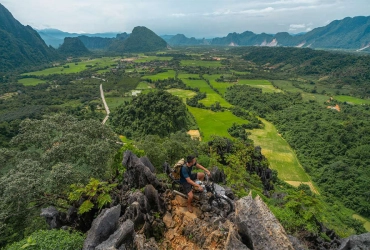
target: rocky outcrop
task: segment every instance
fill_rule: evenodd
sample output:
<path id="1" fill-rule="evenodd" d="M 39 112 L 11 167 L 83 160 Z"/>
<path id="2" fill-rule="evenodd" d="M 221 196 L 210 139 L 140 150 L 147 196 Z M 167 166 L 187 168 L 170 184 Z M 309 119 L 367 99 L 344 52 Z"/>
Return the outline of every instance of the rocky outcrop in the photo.
<path id="1" fill-rule="evenodd" d="M 129 151 L 124 154 L 124 163 L 127 167 L 123 185 L 114 192 L 111 207 L 98 212 L 93 210 L 81 215 L 77 213 L 77 207 L 71 207 L 67 213 L 60 213 L 54 206 L 42 210 L 41 216 L 45 217 L 51 228 L 63 228 L 69 224 L 84 232 L 89 230 L 82 250 L 111 250 L 132 249 L 139 250 L 178 249 L 179 245 L 183 249 L 233 249 L 247 250 L 272 249 L 277 250 L 281 249 L 302 250 L 308 249 L 295 237 L 287 235 L 284 229 L 259 196 L 253 199 L 251 194 L 235 202 L 235 212 L 227 216 L 219 211 L 215 205 L 209 203 L 210 193 L 195 193 L 193 203 L 193 213 L 188 213 L 186 195 L 169 189 L 163 191 L 165 187 L 142 161 Z M 369 249 L 370 241 L 370 233 L 345 239 L 339 249 Z M 310 244 L 309 249 L 337 249 L 340 243 L 336 236 L 329 231 L 322 230 L 333 242 L 324 242 L 312 240 L 306 240 L 307 237 L 303 237 L 303 242 Z M 218 193 L 228 195 L 228 189 L 216 184 L 214 186 Z M 85 226 L 90 226 L 86 229 L 81 229 L 81 220 Z M 216 177 L 218 170 L 213 168 Z M 282 198 L 286 194 L 281 194 Z"/>
<path id="2" fill-rule="evenodd" d="M 235 222 L 238 232 L 242 238 L 242 242 L 246 244 L 250 248 L 255 250 L 262 249 L 266 249 L 285 250 L 289 249 L 294 250 L 293 246 L 289 239 L 289 238 L 281 224 L 279 222 L 259 196 L 254 199 L 250 193 L 249 195 L 237 201 L 235 206 Z"/>
<path id="3" fill-rule="evenodd" d="M 223 170 L 221 170 L 216 166 L 215 166 L 211 169 L 210 173 L 211 171 L 211 179 L 213 182 L 220 183 L 226 183 L 226 176 Z"/>
<path id="4" fill-rule="evenodd" d="M 249 250 L 249 249 L 245 244 L 241 242 L 241 238 L 239 234 L 237 232 L 232 225 L 230 225 L 229 232 L 225 245 L 225 249 L 232 249 L 245 250 Z"/>
<path id="5" fill-rule="evenodd" d="M 95 250 L 113 250 L 125 248 L 128 249 L 132 249 L 133 247 L 134 237 L 135 233 L 134 228 L 134 223 L 130 220 L 126 220 L 125 222 L 121 224 L 119 228 L 105 241 L 96 247 Z"/>
<path id="6" fill-rule="evenodd" d="M 344 239 L 343 241 L 342 239 L 342 243 L 338 249 L 339 250 L 365 250 L 370 249 L 370 233 L 367 233 L 359 235 L 354 235 Z"/>
<path id="7" fill-rule="evenodd" d="M 63 224 L 63 220 L 65 217 L 65 215 L 59 212 L 55 207 L 51 206 L 50 207 L 43 209 L 41 209 L 41 213 L 40 216 L 45 218 L 48 225 L 49 225 L 50 229 L 54 229 L 61 228 Z"/>
<path id="8" fill-rule="evenodd" d="M 135 154 L 128 150 L 124 152 L 122 164 L 126 167 L 126 171 L 124 177 L 123 184 L 128 186 L 130 189 L 133 188 L 139 189 L 144 187 L 148 184 L 152 185 L 158 190 L 164 191 L 165 187 L 160 183 L 153 172 L 145 165 L 142 162 Z"/>
<path id="9" fill-rule="evenodd" d="M 150 161 L 148 157 L 144 156 L 144 157 L 139 158 L 142 163 L 151 170 L 152 173 L 155 173 L 155 168 L 151 162 Z"/>
<path id="10" fill-rule="evenodd" d="M 84 243 L 83 250 L 93 250 L 100 244 L 105 241 L 109 238 L 111 234 L 115 232 L 118 226 L 118 220 L 120 215 L 121 209 L 121 204 L 116 206 L 108 209 L 104 209 L 99 215 L 93 222 L 91 228 L 88 232 L 87 237 Z"/>

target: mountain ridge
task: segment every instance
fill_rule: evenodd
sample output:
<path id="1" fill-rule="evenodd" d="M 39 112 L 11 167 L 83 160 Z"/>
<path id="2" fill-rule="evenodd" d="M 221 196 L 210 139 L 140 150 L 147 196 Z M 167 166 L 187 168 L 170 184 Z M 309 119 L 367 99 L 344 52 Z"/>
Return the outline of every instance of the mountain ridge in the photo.
<path id="1" fill-rule="evenodd" d="M 1 3 L 0 5 L 0 53 L 1 57 L 0 62 L 0 72 L 6 71 L 29 66 L 35 66 L 42 63 L 47 63 L 56 58 L 59 58 L 55 50 L 47 46 L 38 33 L 30 26 L 24 26 L 17 20 L 13 16 Z"/>

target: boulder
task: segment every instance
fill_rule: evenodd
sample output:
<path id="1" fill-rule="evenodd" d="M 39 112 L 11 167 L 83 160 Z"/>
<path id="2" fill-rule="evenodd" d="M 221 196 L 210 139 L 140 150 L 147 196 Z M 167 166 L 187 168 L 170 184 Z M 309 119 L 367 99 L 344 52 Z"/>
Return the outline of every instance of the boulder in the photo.
<path id="1" fill-rule="evenodd" d="M 139 189 L 144 187 L 148 184 L 152 184 L 157 190 L 165 191 L 165 187 L 160 183 L 153 172 L 146 166 L 142 162 L 136 155 L 131 152 L 130 150 L 124 151 L 122 164 L 125 166 L 127 171 L 124 174 L 123 186 L 126 185 L 130 188 L 134 188 Z"/>
<path id="2" fill-rule="evenodd" d="M 152 164 L 147 156 L 143 156 L 145 157 L 141 157 L 140 160 L 144 165 L 150 169 L 152 173 L 155 173 L 156 172 L 155 169 L 154 165 Z"/>
<path id="3" fill-rule="evenodd" d="M 365 250 L 370 249 L 370 233 L 366 233 L 364 234 L 358 235 L 354 235 L 349 237 L 342 240 L 342 243 L 338 249 L 339 250 Z"/>
<path id="4" fill-rule="evenodd" d="M 164 202 L 159 196 L 158 192 L 154 187 L 153 185 L 146 185 L 145 188 L 144 192 L 145 196 L 150 204 L 151 204 L 151 208 L 155 211 L 160 211 L 158 212 L 164 213 Z"/>
<path id="5" fill-rule="evenodd" d="M 288 249 L 295 250 L 287 235 L 283 227 L 258 195 L 254 200 L 250 193 L 248 196 L 244 197 L 236 202 L 235 213 L 235 221 L 238 232 L 242 239 L 242 242 L 250 248 L 255 250 L 264 249 L 284 250 Z"/>
<path id="6" fill-rule="evenodd" d="M 210 173 L 211 171 L 211 179 L 213 182 L 220 183 L 226 183 L 226 176 L 223 170 L 221 170 L 216 166 L 215 166 L 211 169 Z"/>
<path id="7" fill-rule="evenodd" d="M 144 225 L 145 221 L 145 215 L 141 210 L 140 205 L 139 203 L 135 201 L 126 209 L 125 213 L 120 219 L 121 222 L 123 222 L 127 220 L 131 220 L 134 223 L 135 229 L 139 229 Z"/>
<path id="8" fill-rule="evenodd" d="M 118 226 L 118 220 L 120 215 L 121 209 L 121 205 L 116 206 L 108 209 L 104 209 L 93 222 L 91 227 L 87 234 L 86 240 L 84 241 L 83 250 L 94 250 L 96 246 L 107 240 L 111 234 L 115 232 Z"/>
<path id="9" fill-rule="evenodd" d="M 50 228 L 51 229 L 57 229 L 62 227 L 63 225 L 63 219 L 65 216 L 65 214 L 60 213 L 55 207 L 51 206 L 44 209 L 41 209 L 41 213 L 40 215 L 41 217 L 45 217 L 46 221 Z"/>
<path id="10" fill-rule="evenodd" d="M 117 230 L 105 241 L 97 246 L 94 250 L 115 250 L 119 249 L 122 245 L 127 249 L 132 249 L 134 240 L 134 233 L 135 235 L 134 227 L 134 223 L 130 220 L 126 220 L 125 222 L 121 224 Z"/>
<path id="11" fill-rule="evenodd" d="M 127 202 L 128 204 L 132 204 L 135 202 L 139 203 L 140 209 L 143 213 L 147 213 L 150 211 L 151 207 L 149 202 L 147 198 L 141 191 L 137 190 L 128 197 Z"/>

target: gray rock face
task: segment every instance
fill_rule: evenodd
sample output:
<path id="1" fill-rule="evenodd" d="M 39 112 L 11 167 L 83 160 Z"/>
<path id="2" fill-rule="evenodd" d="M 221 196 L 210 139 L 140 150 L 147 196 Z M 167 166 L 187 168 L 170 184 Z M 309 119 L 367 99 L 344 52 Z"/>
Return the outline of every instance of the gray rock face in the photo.
<path id="1" fill-rule="evenodd" d="M 145 196 L 147 199 L 152 209 L 153 209 L 162 213 L 164 213 L 164 203 L 159 196 L 158 192 L 154 187 L 153 185 L 146 185 L 144 192 Z"/>
<path id="2" fill-rule="evenodd" d="M 249 250 L 249 249 L 246 245 L 242 243 L 240 237 L 233 227 L 233 226 L 230 225 L 229 232 L 225 245 L 225 250 L 232 250 L 236 249 L 241 250 Z"/>
<path id="3" fill-rule="evenodd" d="M 118 220 L 120 216 L 121 208 L 121 204 L 116 206 L 108 209 L 104 209 L 99 215 L 93 222 L 83 246 L 83 250 L 94 250 L 96 246 L 107 240 L 111 234 L 115 232 L 118 226 Z"/>
<path id="4" fill-rule="evenodd" d="M 145 157 L 141 157 L 140 160 L 144 165 L 150 169 L 152 173 L 155 173 L 155 168 L 151 162 L 150 161 L 148 157 L 144 156 Z"/>
<path id="5" fill-rule="evenodd" d="M 295 250 L 308 250 L 308 247 L 307 247 L 303 245 L 302 244 L 296 237 L 289 235 L 288 234 L 289 239 L 293 246 Z"/>
<path id="6" fill-rule="evenodd" d="M 56 208 L 52 206 L 49 207 L 44 209 L 41 209 L 41 213 L 40 215 L 41 217 L 45 217 L 47 223 L 50 227 L 50 229 L 54 229 L 59 228 L 62 226 L 62 222 L 61 217 L 62 216 Z"/>
<path id="7" fill-rule="evenodd" d="M 226 176 L 223 170 L 222 171 L 216 166 L 215 166 L 211 169 L 210 173 L 211 171 L 211 178 L 213 182 L 220 183 L 225 183 L 226 181 Z"/>
<path id="8" fill-rule="evenodd" d="M 134 223 L 130 220 L 126 220 L 107 240 L 100 244 L 94 249 L 97 250 L 109 250 L 107 249 L 115 250 L 119 249 L 123 244 L 126 249 L 130 249 L 133 247 L 134 237 L 135 232 L 134 229 Z"/>
<path id="9" fill-rule="evenodd" d="M 139 189 L 146 186 L 147 184 L 151 184 L 158 190 L 166 190 L 158 180 L 155 175 L 148 167 L 144 165 L 140 159 L 134 154 L 130 150 L 124 151 L 122 164 L 125 166 L 127 170 L 124 175 L 124 184 L 128 185 L 130 189 L 131 188 L 135 188 Z"/>
<path id="10" fill-rule="evenodd" d="M 343 239 L 342 243 L 338 249 L 339 250 L 369 250 L 370 248 L 370 233 L 366 233 L 364 234 L 358 235 L 354 235 L 347 238 Z"/>
<path id="11" fill-rule="evenodd" d="M 145 215 L 141 210 L 140 205 L 139 203 L 135 201 L 126 209 L 125 213 L 120 220 L 123 221 L 129 220 L 133 221 L 134 224 L 136 229 L 138 229 L 144 224 L 145 220 Z"/>
<path id="12" fill-rule="evenodd" d="M 132 193 L 128 199 L 128 204 L 133 204 L 134 202 L 138 202 L 140 206 L 140 208 L 143 213 L 147 213 L 150 211 L 151 207 L 147 198 L 141 191 L 134 191 L 136 192 Z"/>
<path id="13" fill-rule="evenodd" d="M 259 196 L 257 196 L 254 200 L 251 195 L 244 197 L 236 202 L 235 213 L 235 223 L 239 234 L 242 238 L 242 242 L 246 244 L 250 248 L 256 250 L 262 249 L 265 250 L 271 249 L 278 250 L 294 250 L 293 246 L 288 237 L 284 229 Z"/>

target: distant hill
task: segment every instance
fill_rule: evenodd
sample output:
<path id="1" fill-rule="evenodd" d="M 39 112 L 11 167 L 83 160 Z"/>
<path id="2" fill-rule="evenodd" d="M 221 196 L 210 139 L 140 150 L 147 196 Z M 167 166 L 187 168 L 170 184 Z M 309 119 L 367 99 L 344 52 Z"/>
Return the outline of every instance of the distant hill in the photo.
<path id="1" fill-rule="evenodd" d="M 121 53 L 126 52 L 130 53 L 145 52 L 150 52 L 155 51 L 162 50 L 167 48 L 167 43 L 160 37 L 154 33 L 154 32 L 147 28 L 142 26 L 139 26 L 134 28 L 132 32 L 128 38 L 124 40 L 118 41 L 113 44 L 108 49 L 113 52 L 117 52 Z"/>
<path id="2" fill-rule="evenodd" d="M 209 43 L 204 39 L 197 39 L 193 37 L 189 38 L 182 34 L 178 34 L 172 37 L 167 41 L 168 43 L 169 44 L 173 46 L 191 45 L 204 45 Z"/>
<path id="3" fill-rule="evenodd" d="M 53 49 L 48 47 L 36 31 L 29 26 L 24 26 L 14 18 L 10 12 L 2 5 L 0 3 L 0 72 L 3 72 L 19 68 L 40 65 L 38 64 L 50 62 L 58 57 L 56 51 Z"/>
<path id="4" fill-rule="evenodd" d="M 67 56 L 71 56 L 75 57 L 88 55 L 91 53 L 85 46 L 79 38 L 76 37 L 72 38 L 68 37 L 64 39 L 64 43 L 62 44 L 58 50 L 61 55 Z"/>
<path id="5" fill-rule="evenodd" d="M 342 20 L 336 20 L 327 25 L 327 26 L 316 28 L 309 32 L 301 34 L 292 35 L 286 32 L 278 33 L 274 35 L 262 33 L 263 34 L 257 34 L 247 31 L 240 34 L 236 33 L 230 33 L 225 37 L 211 39 L 211 45 L 236 46 L 281 46 L 304 47 L 316 48 L 339 49 L 360 49 L 370 45 L 370 17 L 359 16 L 352 18 L 348 17 Z"/>
<path id="6" fill-rule="evenodd" d="M 160 37 L 167 42 L 173 37 L 176 35 L 161 35 Z"/>
<path id="7" fill-rule="evenodd" d="M 109 47 L 115 39 L 116 38 L 111 38 L 95 37 L 91 37 L 84 35 L 82 36 L 78 36 L 78 39 L 83 43 L 86 48 L 91 49 L 105 49 Z"/>
<path id="8" fill-rule="evenodd" d="M 85 33 L 72 33 L 66 32 L 56 29 L 43 29 L 41 30 L 37 30 L 37 31 L 46 44 L 53 46 L 54 48 L 58 48 L 64 41 L 64 38 L 69 37 L 74 37 L 85 36 L 89 37 L 110 38 L 115 38 L 117 34 L 117 32 L 96 33 L 91 34 Z"/>

